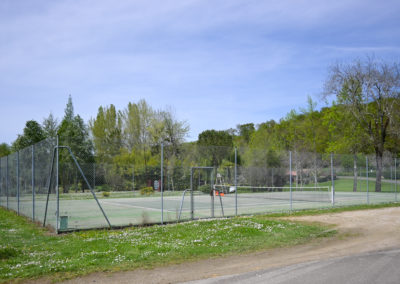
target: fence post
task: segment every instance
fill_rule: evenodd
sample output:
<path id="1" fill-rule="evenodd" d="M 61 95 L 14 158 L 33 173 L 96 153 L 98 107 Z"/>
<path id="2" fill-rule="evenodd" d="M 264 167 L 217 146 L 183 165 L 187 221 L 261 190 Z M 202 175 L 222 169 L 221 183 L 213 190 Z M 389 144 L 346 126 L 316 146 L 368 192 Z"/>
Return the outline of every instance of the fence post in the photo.
<path id="1" fill-rule="evenodd" d="M 9 162 L 8 164 L 9 154 L 6 158 L 6 199 L 7 209 L 9 209 L 9 182 L 8 178 L 9 174 L 9 168 L 8 170 Z"/>
<path id="2" fill-rule="evenodd" d="M 34 149 L 34 145 L 33 144 L 31 148 L 32 152 L 31 151 L 32 159 L 32 179 L 32 219 L 34 222 L 35 218 L 35 161 L 34 157 L 35 153 Z"/>
<path id="3" fill-rule="evenodd" d="M 165 144 L 161 143 L 161 176 L 160 180 L 161 200 L 161 224 L 163 224 L 163 205 L 164 207 L 163 198 L 163 159 L 164 145 Z"/>
<path id="4" fill-rule="evenodd" d="M 212 191 L 211 198 L 211 217 L 214 218 L 215 216 L 215 206 L 214 201 L 215 197 L 214 199 L 215 194 L 213 182 L 213 175 L 214 169 L 213 169 L 210 175 L 210 179 L 211 193 Z"/>
<path id="5" fill-rule="evenodd" d="M 2 204 L 2 199 L 3 185 L 2 170 L 2 159 L 0 156 L 0 207 Z"/>
<path id="6" fill-rule="evenodd" d="M 331 192 L 332 196 L 332 206 L 336 205 L 335 204 L 335 189 L 334 176 L 333 159 L 333 153 L 331 152 L 331 179 L 332 187 L 331 185 L 332 194 Z"/>
<path id="7" fill-rule="evenodd" d="M 194 205 L 193 188 L 193 181 L 192 183 L 193 175 L 193 167 L 191 168 L 190 179 L 190 183 L 191 199 L 191 218 L 193 221 L 194 217 Z"/>
<path id="8" fill-rule="evenodd" d="M 19 151 L 17 151 L 17 164 L 16 173 L 17 181 L 16 179 L 17 185 L 17 213 L 19 216 L 20 212 L 20 189 L 19 172 Z"/>
<path id="9" fill-rule="evenodd" d="M 368 157 L 366 157 L 366 176 L 367 182 L 366 180 L 367 184 L 367 204 L 369 204 L 369 180 L 368 165 Z"/>
<path id="10" fill-rule="evenodd" d="M 390 179 L 391 183 L 390 181 L 391 186 L 391 190 L 393 193 L 393 167 L 394 166 L 390 165 Z"/>
<path id="11" fill-rule="evenodd" d="M 290 184 L 290 211 L 292 211 L 292 153 L 293 152 L 289 151 L 289 162 L 290 162 L 289 166 L 289 170 Z"/>
<path id="12" fill-rule="evenodd" d="M 97 163 L 93 162 L 93 188 L 95 191 L 95 186 L 96 182 L 95 184 L 96 174 L 96 164 Z"/>
<path id="13" fill-rule="evenodd" d="M 394 164 L 395 168 L 394 171 L 395 187 L 395 202 L 397 202 L 397 158 L 394 159 Z"/>
<path id="14" fill-rule="evenodd" d="M 59 137 L 57 134 L 56 145 L 56 201 L 57 199 L 56 207 L 57 205 L 56 212 L 56 232 L 58 235 L 59 227 Z"/>
<path id="15" fill-rule="evenodd" d="M 135 191 L 135 165 L 132 165 L 132 191 Z"/>
<path id="16" fill-rule="evenodd" d="M 237 147 L 235 147 L 235 161 L 234 176 L 235 174 L 234 178 L 235 194 L 235 216 L 237 216 L 238 212 L 237 195 L 237 190 L 238 192 L 237 187 Z"/>

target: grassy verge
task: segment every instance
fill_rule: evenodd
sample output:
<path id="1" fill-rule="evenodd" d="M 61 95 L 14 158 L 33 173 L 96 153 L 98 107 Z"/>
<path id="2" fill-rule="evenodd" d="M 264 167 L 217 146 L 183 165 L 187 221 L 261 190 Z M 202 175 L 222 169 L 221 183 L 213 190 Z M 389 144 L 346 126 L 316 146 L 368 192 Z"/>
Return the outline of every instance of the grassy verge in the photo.
<path id="1" fill-rule="evenodd" d="M 65 279 L 95 271 L 113 271 L 140 268 L 146 268 L 198 259 L 293 245 L 303 243 L 315 238 L 334 235 L 335 231 L 327 231 L 325 227 L 301 224 L 258 216 L 190 222 L 163 226 L 141 227 L 113 231 L 103 230 L 79 232 L 62 235 L 53 235 L 11 212 L 0 208 L 0 282 L 6 282 L 12 280 L 38 278 L 46 276 L 56 280 Z"/>
<path id="2" fill-rule="evenodd" d="M 400 207 L 400 203 L 382 203 L 380 204 L 375 204 L 369 205 L 367 204 L 338 207 L 331 208 L 311 209 L 296 211 L 294 211 L 290 213 L 284 212 L 286 213 L 274 213 L 266 215 L 265 216 L 265 217 L 272 218 L 280 217 L 299 216 L 305 216 L 318 215 L 332 213 L 338 213 L 346 211 L 368 210 L 385 208 L 392 207 Z"/>

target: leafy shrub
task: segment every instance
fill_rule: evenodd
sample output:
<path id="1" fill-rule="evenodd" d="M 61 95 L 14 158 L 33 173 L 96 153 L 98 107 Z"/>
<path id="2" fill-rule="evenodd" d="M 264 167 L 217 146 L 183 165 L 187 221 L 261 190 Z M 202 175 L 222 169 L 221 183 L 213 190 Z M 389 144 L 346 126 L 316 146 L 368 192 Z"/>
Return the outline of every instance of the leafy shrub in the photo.
<path id="1" fill-rule="evenodd" d="M 202 185 L 198 187 L 198 190 L 204 193 L 209 194 L 210 194 L 211 188 L 211 186 L 209 185 Z"/>
<path id="2" fill-rule="evenodd" d="M 125 180 L 124 183 L 124 185 L 123 186 L 125 191 L 128 191 L 133 190 L 133 183 L 134 182 Z"/>
<path id="3" fill-rule="evenodd" d="M 96 186 L 96 188 L 97 190 L 107 192 L 111 191 L 111 187 L 107 184 L 102 184 L 104 185 Z"/>
<path id="4" fill-rule="evenodd" d="M 144 187 L 140 189 L 140 194 L 143 195 L 149 195 L 153 194 L 154 191 L 152 187 Z"/>

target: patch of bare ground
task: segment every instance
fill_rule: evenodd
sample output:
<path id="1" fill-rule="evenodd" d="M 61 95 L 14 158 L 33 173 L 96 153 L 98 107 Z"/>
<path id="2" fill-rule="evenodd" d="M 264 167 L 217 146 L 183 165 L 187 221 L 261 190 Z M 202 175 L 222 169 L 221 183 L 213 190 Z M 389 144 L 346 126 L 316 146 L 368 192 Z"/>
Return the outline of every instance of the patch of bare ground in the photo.
<path id="1" fill-rule="evenodd" d="M 310 242 L 310 243 L 288 248 L 273 249 L 261 252 L 242 255 L 208 259 L 146 270 L 142 269 L 132 271 L 108 273 L 95 273 L 68 281 L 64 283 L 175 283 L 241 273 L 289 265 L 299 263 L 375 251 L 383 250 L 400 247 L 400 207 L 370 210 L 352 211 L 337 213 L 330 213 L 322 215 L 294 217 L 286 218 L 294 221 L 305 222 L 316 222 L 330 225 L 339 232 L 335 237 L 319 239 Z M 39 282 L 43 283 L 44 279 Z"/>

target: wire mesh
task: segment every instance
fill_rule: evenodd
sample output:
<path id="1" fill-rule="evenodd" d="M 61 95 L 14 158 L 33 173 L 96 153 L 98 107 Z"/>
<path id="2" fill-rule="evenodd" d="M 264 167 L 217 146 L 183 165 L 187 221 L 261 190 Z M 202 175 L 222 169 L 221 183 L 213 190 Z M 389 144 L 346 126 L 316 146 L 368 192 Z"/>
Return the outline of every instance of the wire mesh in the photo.
<path id="1" fill-rule="evenodd" d="M 45 224 L 61 231 L 109 227 L 109 222 L 114 227 L 215 217 L 286 211 L 370 203 L 397 202 L 399 163 L 396 157 L 386 152 L 381 160 L 374 155 L 335 155 L 293 151 L 282 151 L 247 147 L 201 146 L 195 143 L 187 143 L 179 146 L 167 145 L 163 148 L 159 145 L 152 145 L 143 152 L 135 150 L 117 152 L 112 156 L 99 156 L 95 153 L 73 153 L 77 164 L 66 148 L 59 148 L 58 179 L 59 200 L 57 200 L 57 162 L 55 153 L 56 139 L 50 138 L 0 159 L 0 206 L 7 207 L 35 220 Z M 381 184 L 379 191 L 375 181 Z"/>
<path id="2" fill-rule="evenodd" d="M 43 224 L 45 216 L 46 214 L 46 224 L 56 229 L 56 210 L 57 212 L 56 185 L 55 181 L 56 177 L 56 173 L 55 168 L 56 164 L 53 160 L 56 143 L 56 138 L 49 138 L 34 145 L 34 173 L 35 203 L 34 209 L 35 211 L 35 220 Z M 53 173 L 50 177 L 52 166 L 53 168 Z M 47 206 L 47 213 L 46 210 L 46 204 Z"/>
<path id="3" fill-rule="evenodd" d="M 32 147 L 28 147 L 19 151 L 19 204 L 20 214 L 28 217 L 32 219 L 33 217 L 33 205 L 32 182 Z"/>
<path id="4" fill-rule="evenodd" d="M 6 177 L 6 157 L 1 157 L 0 160 L 0 206 L 6 207 Z"/>
<path id="5" fill-rule="evenodd" d="M 368 202 L 367 189 L 367 179 L 366 175 L 367 171 L 367 161 L 365 155 L 355 154 L 353 155 L 335 155 L 334 158 L 335 182 L 335 204 L 339 206 L 360 204 L 364 204 Z"/>
<path id="6" fill-rule="evenodd" d="M 17 212 L 18 212 L 18 198 L 17 183 L 18 179 L 17 178 L 17 157 L 18 153 L 16 152 L 8 156 L 8 204 L 8 208 Z"/>

